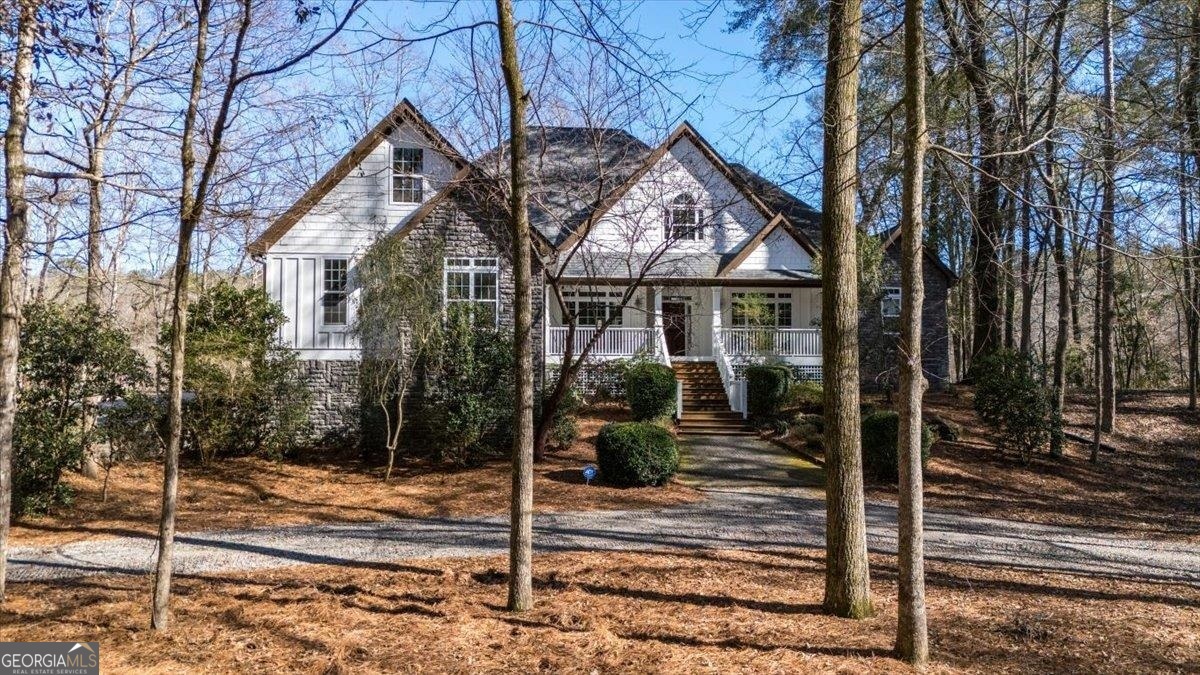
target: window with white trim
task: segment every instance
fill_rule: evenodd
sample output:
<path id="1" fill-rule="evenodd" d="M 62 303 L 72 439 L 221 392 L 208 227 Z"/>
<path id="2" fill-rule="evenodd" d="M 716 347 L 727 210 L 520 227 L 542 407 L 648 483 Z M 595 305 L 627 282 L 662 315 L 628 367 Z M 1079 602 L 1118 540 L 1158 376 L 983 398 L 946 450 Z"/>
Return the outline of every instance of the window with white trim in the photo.
<path id="1" fill-rule="evenodd" d="M 423 201 L 423 148 L 392 147 L 392 193 L 391 202 L 396 203 L 419 203 Z"/>
<path id="2" fill-rule="evenodd" d="M 348 263 L 347 259 L 337 259 L 327 258 L 323 260 L 322 273 L 322 324 L 328 326 L 343 326 L 347 324 L 347 317 Z"/>
<path id="3" fill-rule="evenodd" d="M 901 306 L 902 292 L 900 287 L 885 287 L 882 289 L 881 306 L 881 315 L 885 318 L 898 318 L 901 313 Z"/>
<path id="4" fill-rule="evenodd" d="M 734 327 L 792 327 L 792 294 L 788 292 L 754 293 L 736 292 L 731 294 L 732 301 L 731 314 L 731 322 Z"/>
<path id="5" fill-rule="evenodd" d="M 563 292 L 563 298 L 568 314 L 576 316 L 576 326 L 597 326 L 611 318 L 610 326 L 623 326 L 623 309 L 621 305 L 622 292 L 612 291 L 568 290 Z"/>
<path id="6" fill-rule="evenodd" d="M 496 325 L 498 316 L 498 277 L 499 271 L 498 258 L 450 257 L 445 259 L 444 286 L 444 300 L 448 311 L 465 308 L 477 317 L 484 317 L 491 325 Z"/>
<path id="7" fill-rule="evenodd" d="M 668 240 L 674 240 L 695 241 L 704 239 L 703 226 L 704 226 L 702 209 L 691 193 L 682 193 L 673 199 L 667 211 L 667 221 L 665 235 Z"/>

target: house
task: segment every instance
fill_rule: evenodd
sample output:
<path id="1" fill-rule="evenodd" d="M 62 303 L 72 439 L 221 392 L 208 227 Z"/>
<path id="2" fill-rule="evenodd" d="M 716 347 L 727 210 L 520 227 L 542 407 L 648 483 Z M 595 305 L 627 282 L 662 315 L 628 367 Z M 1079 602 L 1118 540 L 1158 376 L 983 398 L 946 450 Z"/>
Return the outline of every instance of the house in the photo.
<path id="1" fill-rule="evenodd" d="M 536 231 L 535 351 L 544 370 L 562 359 L 569 333 L 567 316 L 576 316 L 572 353 L 591 345 L 591 363 L 642 355 L 719 381 L 718 406 L 730 414 L 745 410 L 743 369 L 748 363 L 768 361 L 789 365 L 799 378 L 821 379 L 821 278 L 813 269 L 820 245 L 819 214 L 787 191 L 742 165 L 728 163 L 686 122 L 654 148 L 619 129 L 531 127 L 531 221 Z M 329 433 L 356 420 L 358 348 L 350 331 L 356 312 L 354 261 L 380 236 L 431 238 L 443 243 L 445 302 L 471 302 L 503 325 L 511 323 L 511 249 L 502 201 L 508 150 L 504 146 L 469 161 L 409 102 L 403 100 L 251 245 L 251 253 L 263 264 L 265 287 L 289 318 L 280 338 L 297 350 L 316 400 L 313 418 L 319 432 Z M 898 235 L 886 234 L 883 297 L 862 307 L 863 386 L 881 383 L 894 369 L 895 323 L 899 314 Z M 946 381 L 949 371 L 946 298 L 955 276 L 931 253 L 926 258 L 924 325 L 925 369 L 935 386 Z M 712 404 L 697 397 L 683 401 L 683 408 Z"/>

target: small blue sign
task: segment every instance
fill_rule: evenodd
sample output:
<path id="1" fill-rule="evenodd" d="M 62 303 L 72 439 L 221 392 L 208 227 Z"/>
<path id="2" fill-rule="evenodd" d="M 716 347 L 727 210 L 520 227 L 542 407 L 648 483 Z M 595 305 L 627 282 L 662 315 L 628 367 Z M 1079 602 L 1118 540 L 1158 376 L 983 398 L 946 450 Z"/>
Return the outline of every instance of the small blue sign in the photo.
<path id="1" fill-rule="evenodd" d="M 595 479 L 598 474 L 598 470 L 596 466 L 592 465 L 588 465 L 583 468 L 582 472 L 585 479 L 586 484 L 590 484 L 591 481 Z"/>

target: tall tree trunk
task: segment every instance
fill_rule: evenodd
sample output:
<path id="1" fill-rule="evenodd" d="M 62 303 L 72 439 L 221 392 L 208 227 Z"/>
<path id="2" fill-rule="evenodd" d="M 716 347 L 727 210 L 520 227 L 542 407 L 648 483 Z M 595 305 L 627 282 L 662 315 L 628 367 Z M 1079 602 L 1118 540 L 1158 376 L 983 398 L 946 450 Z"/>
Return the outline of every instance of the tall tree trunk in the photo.
<path id="1" fill-rule="evenodd" d="M 842 617 L 861 618 L 873 613 L 869 587 L 863 484 L 859 400 L 858 293 L 855 207 L 857 199 L 857 109 L 862 11 L 861 0 L 831 0 L 825 85 L 822 250 L 823 262 L 823 364 L 825 381 L 835 385 L 824 387 L 825 443 L 827 454 L 827 532 L 825 610 Z"/>
<path id="2" fill-rule="evenodd" d="M 924 164 L 926 145 L 924 29 L 922 0 L 906 0 L 904 17 L 905 71 L 904 101 L 906 125 L 901 224 L 901 324 L 898 452 L 899 458 L 898 535 L 899 592 L 896 648 L 901 658 L 921 669 L 928 662 L 928 642 L 924 584 L 922 440 L 922 399 L 926 384 L 922 369 L 923 245 L 924 231 L 923 210 Z"/>
<path id="3" fill-rule="evenodd" d="M 1032 319 L 1033 297 L 1037 276 L 1031 251 L 1032 226 L 1030 201 L 1032 196 L 1028 163 L 1022 161 L 1023 185 L 1023 195 L 1020 207 L 1020 224 L 1022 235 L 1020 283 L 1021 288 L 1019 352 L 1025 355 L 1031 355 L 1033 350 Z"/>
<path id="4" fill-rule="evenodd" d="M 207 59 L 207 41 L 212 0 L 201 0 L 198 6 L 196 51 L 192 66 L 190 91 L 181 138 L 181 156 L 180 225 L 173 274 L 174 291 L 171 312 L 172 329 L 169 362 L 168 413 L 168 436 L 164 459 L 164 475 L 159 533 L 158 553 L 153 586 L 151 625 L 155 630 L 166 630 L 168 626 L 178 484 L 178 469 L 182 435 L 182 401 L 192 235 L 200 216 L 201 205 L 194 189 L 195 150 L 194 138 L 203 86 L 204 69 Z"/>
<path id="5" fill-rule="evenodd" d="M 1102 110 L 1102 128 L 1103 200 L 1098 241 L 1098 253 L 1099 271 L 1102 277 L 1100 305 L 1100 353 L 1101 431 L 1113 432 L 1116 416 L 1115 325 L 1115 274 L 1114 259 L 1116 254 L 1115 221 L 1116 125 L 1112 22 L 1112 0 L 1105 0 L 1103 5 L 1102 28 L 1104 87 Z"/>
<path id="6" fill-rule="evenodd" d="M 103 227 L 101 208 L 102 187 L 101 178 L 104 167 L 104 141 L 94 136 L 89 140 L 88 157 L 88 167 L 90 176 L 88 180 L 88 230 L 86 244 L 86 260 L 87 270 L 85 302 L 88 307 L 99 311 L 102 302 L 103 282 L 103 265 L 101 249 L 102 231 Z"/>
<path id="7" fill-rule="evenodd" d="M 1183 260 L 1183 290 L 1181 294 L 1186 328 L 1186 379 L 1188 391 L 1188 410 L 1197 410 L 1197 388 L 1200 377 L 1200 271 L 1197 256 L 1200 252 L 1200 230 L 1194 221 L 1189 224 L 1188 194 L 1195 194 L 1196 180 L 1194 172 L 1200 170 L 1200 0 L 1192 0 L 1190 39 L 1187 45 L 1188 56 L 1183 89 L 1184 125 L 1187 131 L 1188 149 L 1181 153 L 1180 222 L 1180 243 Z M 1188 172 L 1188 157 L 1190 153 L 1192 174 Z"/>
<path id="8" fill-rule="evenodd" d="M 496 0 L 499 28 L 501 59 L 510 111 L 511 193 L 510 199 L 514 277 L 514 375 L 515 387 L 514 434 L 512 458 L 512 487 L 508 610 L 525 611 L 533 605 L 531 573 L 533 488 L 532 483 L 533 448 L 533 409 L 531 235 L 528 211 L 526 103 L 527 99 L 520 70 L 512 5 L 511 0 Z"/>
<path id="9" fill-rule="evenodd" d="M 1054 35 L 1051 56 L 1051 79 L 1047 107 L 1047 126 L 1051 131 L 1044 146 L 1046 168 L 1040 174 L 1047 197 L 1047 201 L 1054 232 L 1052 252 L 1056 269 L 1058 290 L 1057 307 L 1057 329 L 1054 352 L 1053 375 L 1053 415 L 1056 420 L 1061 420 L 1065 402 L 1066 378 L 1066 359 L 1072 310 L 1069 271 L 1066 253 L 1066 214 L 1061 206 L 1057 173 L 1056 143 L 1054 139 L 1054 132 L 1057 122 L 1058 103 L 1062 82 L 1061 53 L 1066 14 L 1069 0 L 1059 0 L 1054 11 Z M 1061 434 L 1053 434 L 1050 451 L 1052 456 L 1061 456 L 1063 451 L 1063 439 Z"/>
<path id="10" fill-rule="evenodd" d="M 8 543 L 11 516 L 13 437 L 17 407 L 17 371 L 20 343 L 21 300 L 24 288 L 24 259 L 28 222 L 28 204 L 25 188 L 26 169 L 25 140 L 28 127 L 28 113 L 32 88 L 33 48 L 37 33 L 37 2 L 26 0 L 19 5 L 15 51 L 9 88 L 9 118 L 5 134 L 6 238 L 0 270 L 0 604 L 5 601 Z"/>

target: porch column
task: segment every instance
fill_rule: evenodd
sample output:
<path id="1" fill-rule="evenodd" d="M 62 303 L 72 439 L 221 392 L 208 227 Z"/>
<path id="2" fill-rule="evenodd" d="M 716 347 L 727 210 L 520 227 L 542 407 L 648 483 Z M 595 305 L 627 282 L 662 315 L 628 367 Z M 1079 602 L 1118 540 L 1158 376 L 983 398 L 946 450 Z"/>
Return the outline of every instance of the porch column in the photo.
<path id="1" fill-rule="evenodd" d="M 718 342 L 723 340 L 722 331 L 722 287 L 712 287 L 712 338 L 713 342 L 712 349 L 714 355 L 717 351 L 718 347 Z M 723 342 L 720 342 L 720 348 L 723 352 Z"/>

